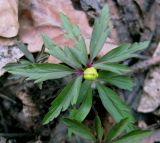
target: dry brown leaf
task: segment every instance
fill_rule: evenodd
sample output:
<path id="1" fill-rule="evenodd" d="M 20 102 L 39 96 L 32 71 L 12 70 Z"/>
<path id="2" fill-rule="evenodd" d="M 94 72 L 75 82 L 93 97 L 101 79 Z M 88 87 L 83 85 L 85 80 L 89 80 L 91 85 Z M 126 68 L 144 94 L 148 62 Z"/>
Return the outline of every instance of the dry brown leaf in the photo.
<path id="1" fill-rule="evenodd" d="M 147 76 L 145 80 L 145 82 L 143 90 L 144 91 L 141 98 L 139 105 L 137 109 L 140 112 L 145 112 L 143 113 L 152 112 L 160 106 L 160 66 L 158 66 L 154 68 L 150 70 L 150 71 Z M 153 56 L 153 57 L 160 56 L 160 44 L 159 44 Z"/>
<path id="2" fill-rule="evenodd" d="M 30 96 L 25 92 L 19 91 L 21 92 L 19 92 L 15 95 L 22 101 L 23 105 L 22 113 L 24 114 L 24 117 L 35 117 L 39 116 L 39 112 L 36 107 L 35 102 L 34 104 L 31 98 L 31 96 Z"/>
<path id="3" fill-rule="evenodd" d="M 3 68 L 6 64 L 10 63 L 17 62 L 17 60 L 23 56 L 23 54 L 19 49 L 18 47 L 14 46 L 10 47 L 6 46 L 0 46 L 0 76 L 3 75 L 4 71 L 5 72 Z"/>
<path id="4" fill-rule="evenodd" d="M 10 38 L 6 38 L 0 37 L 0 45 L 7 46 L 11 46 L 15 44 L 17 40 L 17 38 L 16 37 Z"/>
<path id="5" fill-rule="evenodd" d="M 144 89 L 143 87 L 144 93 L 143 92 L 142 97 L 139 104 L 138 109 L 139 112 L 143 112 L 145 113 L 154 111 L 160 104 L 160 67 L 155 67 L 157 68 L 153 68 L 149 73 L 145 81 Z"/>
<path id="6" fill-rule="evenodd" d="M 18 18 L 18 0 L 0 0 L 0 18 L 1 16 L 0 25 L 0 36 L 9 38 L 12 37 L 16 36 L 18 32 L 19 27 Z"/>
<path id="7" fill-rule="evenodd" d="M 19 32 L 20 38 L 23 42 L 28 44 L 28 47 L 31 52 L 36 52 L 41 50 L 43 43 L 40 35 L 45 32 L 52 39 L 57 43 L 61 45 L 73 46 L 73 42 L 66 39 L 64 39 L 64 35 L 63 30 L 61 26 L 60 16 L 60 12 L 62 12 L 70 18 L 72 24 L 76 22 L 79 26 L 87 44 L 87 47 L 89 47 L 89 43 L 91 36 L 92 29 L 91 28 L 88 23 L 85 13 L 74 9 L 71 1 L 69 0 L 58 0 L 60 1 L 54 0 L 50 0 L 46 1 L 42 0 L 31 0 L 25 1 L 27 0 L 21 0 L 20 3 L 20 34 Z M 116 45 L 113 40 L 109 39 L 108 38 L 109 43 L 106 42 L 106 43 L 100 55 L 104 55 L 107 52 L 115 47 L 116 47 Z M 53 58 L 49 58 L 49 62 L 57 63 L 56 59 L 52 57 Z"/>

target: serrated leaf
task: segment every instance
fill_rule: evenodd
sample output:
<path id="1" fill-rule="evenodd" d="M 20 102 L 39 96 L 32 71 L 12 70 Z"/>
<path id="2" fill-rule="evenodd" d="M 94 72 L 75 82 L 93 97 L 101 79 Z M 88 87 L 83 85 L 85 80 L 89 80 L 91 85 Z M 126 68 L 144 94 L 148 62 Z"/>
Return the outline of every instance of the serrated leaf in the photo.
<path id="1" fill-rule="evenodd" d="M 129 58 L 135 57 L 138 55 L 134 53 L 141 50 L 142 50 L 148 47 L 149 43 L 149 41 L 143 41 L 145 42 L 133 43 L 132 45 L 130 44 L 123 44 L 116 48 L 112 50 L 105 55 L 100 59 L 96 62 L 99 63 L 112 63 L 119 62 L 125 60 Z"/>
<path id="2" fill-rule="evenodd" d="M 150 136 L 151 134 L 151 132 L 149 131 L 136 130 L 134 131 L 133 131 L 123 136 L 119 139 L 116 141 L 111 142 L 114 143 L 134 143 L 132 142 L 137 143 L 138 143 L 138 142 L 146 137 Z"/>
<path id="3" fill-rule="evenodd" d="M 77 24 L 75 24 L 74 26 L 73 24 L 73 29 L 72 29 L 75 36 L 76 37 L 80 37 L 81 33 L 81 32 Z"/>
<path id="4" fill-rule="evenodd" d="M 131 114 L 130 108 L 118 97 L 116 93 L 107 87 L 106 87 L 103 85 L 99 83 L 96 83 L 99 95 L 103 105 L 105 108 L 111 115 L 116 122 L 118 122 L 122 119 L 127 118 L 129 119 L 129 123 L 132 124 L 134 121 L 133 116 Z"/>
<path id="5" fill-rule="evenodd" d="M 58 79 L 69 75 L 73 73 L 73 70 L 63 65 L 59 64 L 60 65 L 56 64 L 8 64 L 4 69 L 10 73 L 27 77 L 28 80 L 35 80 L 35 83 L 40 82 L 47 80 L 54 79 Z"/>
<path id="6" fill-rule="evenodd" d="M 67 38 L 76 40 L 77 37 L 76 37 L 78 31 L 76 30 L 78 30 L 77 27 L 74 27 L 74 31 L 73 32 L 73 28 L 70 22 L 69 18 L 62 13 L 60 14 L 62 25 L 66 33 L 65 35 Z M 76 33 L 76 34 L 74 33 L 75 31 Z"/>
<path id="7" fill-rule="evenodd" d="M 81 86 L 82 82 L 82 78 L 84 77 L 80 76 L 77 78 L 76 79 L 73 85 L 72 90 L 73 98 L 71 103 L 72 105 L 76 104 L 78 99 Z"/>
<path id="8" fill-rule="evenodd" d="M 67 53 L 61 48 L 57 45 L 53 43 L 51 39 L 46 35 L 43 34 L 42 36 L 46 49 L 47 47 L 49 51 L 49 55 L 50 54 L 58 59 L 64 63 L 65 63 L 70 66 L 74 68 L 81 68 L 81 66 L 78 62 L 78 65 L 76 60 L 73 60 L 74 55 L 73 54 L 71 59 L 71 52 Z"/>
<path id="9" fill-rule="evenodd" d="M 64 53 L 66 54 L 69 61 L 72 61 L 73 65 L 74 65 L 79 68 L 82 68 L 81 64 L 77 59 L 77 58 L 72 52 L 72 50 L 75 48 L 70 48 L 66 47 L 65 49 L 64 47 Z"/>
<path id="10" fill-rule="evenodd" d="M 93 29 L 91 41 L 90 45 L 90 49 L 91 61 L 93 61 L 93 60 L 98 54 L 102 48 L 106 40 L 109 33 L 109 25 L 108 27 L 109 19 L 109 9 L 107 5 L 105 5 L 101 12 L 99 17 L 95 20 L 95 23 Z"/>
<path id="11" fill-rule="evenodd" d="M 31 64 L 33 64 L 26 60 L 20 60 L 19 63 L 13 63 L 15 64 L 11 63 L 13 64 L 7 64 L 4 68 L 6 71 L 13 70 L 20 68 L 23 68 Z"/>
<path id="12" fill-rule="evenodd" d="M 120 75 L 110 72 L 99 72 L 99 79 L 100 79 L 119 88 L 131 91 L 133 88 L 133 82 L 131 78 L 126 76 Z"/>
<path id="13" fill-rule="evenodd" d="M 66 33 L 65 36 L 70 39 L 73 39 L 75 41 L 75 45 L 76 45 L 71 51 L 80 62 L 84 65 L 86 65 L 87 60 L 88 58 L 87 54 L 86 45 L 84 39 L 81 35 L 80 29 L 79 28 L 77 24 L 76 26 L 76 24 L 72 26 L 68 17 L 63 14 L 61 14 L 61 18 L 62 24 L 64 28 Z"/>
<path id="14" fill-rule="evenodd" d="M 61 111 L 65 111 L 69 106 L 73 97 L 71 96 L 72 92 L 73 81 L 71 81 L 60 93 L 52 103 L 51 102 L 51 107 L 49 108 L 49 112 L 47 113 L 43 119 L 42 123 L 45 124 L 49 123 L 51 121 L 57 117 L 60 113 Z"/>
<path id="15" fill-rule="evenodd" d="M 123 119 L 118 123 L 113 126 L 110 130 L 107 136 L 107 141 L 109 142 L 114 139 L 116 138 L 123 133 L 123 130 L 124 132 L 127 127 L 129 122 L 128 119 L 129 118 L 124 118 L 126 119 Z"/>
<path id="16" fill-rule="evenodd" d="M 125 74 L 130 71 L 129 67 L 126 66 L 121 64 L 108 64 L 102 63 L 98 63 L 94 65 L 93 66 L 97 69 L 99 69 L 113 72 L 119 74 Z"/>
<path id="17" fill-rule="evenodd" d="M 55 57 L 61 61 L 69 65 L 71 64 L 73 67 L 72 63 L 68 62 L 68 61 L 64 52 L 58 45 L 54 44 L 50 38 L 46 35 L 43 34 L 42 37 L 45 47 L 48 48 L 49 52 L 49 54 L 53 55 Z"/>
<path id="18" fill-rule="evenodd" d="M 101 143 L 104 133 L 103 128 L 101 122 L 101 121 L 98 115 L 96 115 L 95 120 L 94 119 L 96 133 L 98 139 Z"/>
<path id="19" fill-rule="evenodd" d="M 92 106 L 92 90 L 93 89 L 89 88 L 84 96 L 85 96 L 85 97 L 82 102 L 82 104 L 81 104 L 79 109 L 73 109 L 71 112 L 71 118 L 77 121 L 82 122 L 86 117 L 90 111 L 90 110 Z"/>
<path id="20" fill-rule="evenodd" d="M 79 61 L 80 61 L 85 67 L 88 59 L 88 57 L 86 47 L 85 41 L 83 37 L 82 36 L 79 40 L 79 41 L 76 42 L 76 44 L 75 48 L 72 48 L 71 52 L 72 52 Z"/>
<path id="21" fill-rule="evenodd" d="M 73 48 L 72 48 L 71 52 L 73 52 L 76 58 L 78 58 L 80 62 L 84 65 L 86 65 L 88 57 L 87 54 L 86 46 L 84 38 L 81 35 L 81 33 L 79 28 L 77 24 L 76 26 L 76 24 L 72 26 L 68 17 L 63 14 L 61 14 L 61 19 L 63 27 L 64 28 L 66 33 L 65 36 L 70 39 L 73 39 L 75 41 L 75 45 L 77 45 Z"/>
<path id="22" fill-rule="evenodd" d="M 16 43 L 18 47 L 24 54 L 26 58 L 30 61 L 34 63 L 35 61 L 35 60 L 33 56 L 28 50 L 26 44 L 25 46 L 22 42 L 18 42 Z"/>
<path id="23" fill-rule="evenodd" d="M 68 119 L 64 118 L 66 119 L 63 119 L 63 123 L 74 133 L 81 137 L 86 139 L 89 140 L 95 141 L 96 140 L 94 136 L 89 129 L 89 128 L 86 127 L 86 126 L 79 122 L 75 120 Z"/>

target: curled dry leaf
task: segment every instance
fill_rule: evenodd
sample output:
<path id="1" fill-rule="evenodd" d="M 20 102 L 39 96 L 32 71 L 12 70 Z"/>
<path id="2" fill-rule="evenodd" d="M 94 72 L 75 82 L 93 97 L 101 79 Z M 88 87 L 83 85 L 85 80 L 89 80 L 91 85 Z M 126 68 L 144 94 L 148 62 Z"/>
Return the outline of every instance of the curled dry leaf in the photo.
<path id="1" fill-rule="evenodd" d="M 89 25 L 86 16 L 84 12 L 77 10 L 74 9 L 71 1 L 69 0 L 59 0 L 61 1 L 54 0 L 50 0 L 46 1 L 42 0 L 21 0 L 20 3 L 20 34 L 19 32 L 20 38 L 23 42 L 28 44 L 28 47 L 31 52 L 36 52 L 41 50 L 43 43 L 40 35 L 43 33 L 47 34 L 52 39 L 58 44 L 62 45 L 62 46 L 66 45 L 67 46 L 72 46 L 74 45 L 73 41 L 68 40 L 64 38 L 64 32 L 61 25 L 60 16 L 60 12 L 62 12 L 70 18 L 72 24 L 76 23 L 77 24 L 78 24 L 84 37 L 88 48 L 91 36 L 92 29 Z M 108 42 L 107 42 L 102 50 L 100 55 L 104 54 L 115 47 L 116 45 L 113 40 L 109 39 L 108 38 Z M 52 57 L 53 58 L 49 58 L 49 62 L 56 63 L 58 63 L 56 59 Z"/>

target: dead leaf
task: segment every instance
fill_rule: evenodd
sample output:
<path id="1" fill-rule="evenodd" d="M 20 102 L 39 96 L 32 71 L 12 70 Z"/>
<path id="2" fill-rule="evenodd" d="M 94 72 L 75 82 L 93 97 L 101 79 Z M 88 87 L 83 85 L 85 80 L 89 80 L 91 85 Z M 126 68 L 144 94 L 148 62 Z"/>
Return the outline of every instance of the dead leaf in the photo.
<path id="1" fill-rule="evenodd" d="M 73 44 L 72 42 L 67 40 L 68 39 L 64 39 L 64 33 L 61 25 L 60 16 L 60 12 L 62 12 L 70 18 L 72 24 L 76 22 L 79 26 L 87 44 L 87 47 L 89 47 L 89 42 L 91 38 L 92 29 L 89 25 L 86 16 L 84 12 L 80 11 L 74 9 L 71 1 L 62 0 L 58 1 L 54 0 L 42 1 L 44 0 L 31 0 L 25 1 L 27 0 L 21 0 L 20 3 L 20 34 L 19 32 L 20 38 L 23 42 L 28 44 L 28 47 L 31 52 L 36 52 L 41 50 L 42 46 L 43 43 L 40 35 L 45 32 L 52 39 L 57 43 L 63 46 L 63 45 L 72 46 Z M 103 55 L 110 50 L 117 46 L 112 39 L 107 40 L 111 43 L 105 43 L 103 50 L 102 50 L 100 55 Z M 52 57 L 53 58 L 49 58 L 49 62 L 57 63 L 56 59 Z"/>
<path id="2" fill-rule="evenodd" d="M 4 71 L 5 72 L 3 68 L 6 64 L 10 63 L 17 62 L 19 58 L 20 58 L 24 55 L 23 54 L 19 49 L 18 47 L 14 46 L 10 47 L 6 46 L 0 46 L 0 76 L 3 75 Z"/>
<path id="3" fill-rule="evenodd" d="M 0 45 L 7 46 L 12 46 L 16 43 L 17 39 L 16 37 L 10 38 L 8 38 L 0 37 Z"/>
<path id="4" fill-rule="evenodd" d="M 29 117 L 35 117 L 39 116 L 39 112 L 36 107 L 35 102 L 34 104 L 31 98 L 31 96 L 30 96 L 25 92 L 19 91 L 21 92 L 19 92 L 15 95 L 22 101 L 23 105 L 22 113 L 24 117 L 28 118 Z"/>
<path id="5" fill-rule="evenodd" d="M 144 88 L 143 87 L 144 92 L 141 99 L 138 107 L 138 111 L 141 112 L 145 113 L 154 111 L 160 104 L 160 67 L 155 67 L 157 68 L 153 68 L 149 73 L 145 81 Z"/>
<path id="6" fill-rule="evenodd" d="M 80 3 L 83 10 L 88 11 L 92 9 L 93 9 L 98 13 L 99 13 L 101 9 L 101 5 L 100 0 L 80 0 Z"/>
<path id="7" fill-rule="evenodd" d="M 18 1 L 16 0 L 1 0 L 0 3 L 0 18 L 1 16 L 0 25 L 0 36 L 10 38 L 16 36 L 18 32 L 19 27 L 18 18 Z"/>
<path id="8" fill-rule="evenodd" d="M 12 141 L 7 139 L 8 138 L 5 138 L 1 136 L 0 139 L 0 143 L 12 143 Z M 4 133 L 4 135 L 5 135 L 5 134 Z"/>
<path id="9" fill-rule="evenodd" d="M 151 136 L 147 138 L 140 142 L 143 143 L 153 143 L 157 142 L 158 143 L 160 140 L 160 130 L 157 130 L 153 132 Z"/>
<path id="10" fill-rule="evenodd" d="M 160 66 L 158 66 L 154 68 L 150 70 L 150 71 L 147 76 L 145 80 L 145 82 L 143 90 L 144 91 L 141 98 L 139 105 L 137 109 L 140 112 L 146 113 L 148 112 L 152 112 L 157 109 L 160 105 Z M 159 56 L 160 50 L 160 44 L 159 44 L 154 54 L 153 53 L 153 57 Z"/>

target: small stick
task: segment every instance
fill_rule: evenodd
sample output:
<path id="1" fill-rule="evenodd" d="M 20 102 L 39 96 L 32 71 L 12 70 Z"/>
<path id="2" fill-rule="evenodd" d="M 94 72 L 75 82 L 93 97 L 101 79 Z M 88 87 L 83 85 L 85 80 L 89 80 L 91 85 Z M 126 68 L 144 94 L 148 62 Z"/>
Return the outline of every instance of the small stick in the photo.
<path id="1" fill-rule="evenodd" d="M 6 137 L 11 137 L 9 138 L 17 137 L 30 136 L 34 136 L 32 134 L 24 133 L 0 133 L 0 137 L 3 137 L 1 136 Z"/>
<path id="2" fill-rule="evenodd" d="M 135 73 L 147 70 L 149 68 L 152 66 L 159 64 L 160 64 L 160 56 L 158 56 L 151 58 L 151 59 L 140 62 L 136 64 L 131 67 L 131 73 Z"/>
<path id="3" fill-rule="evenodd" d="M 0 97 L 5 99 L 15 104 L 16 104 L 16 101 L 9 97 L 1 93 L 0 92 Z"/>

